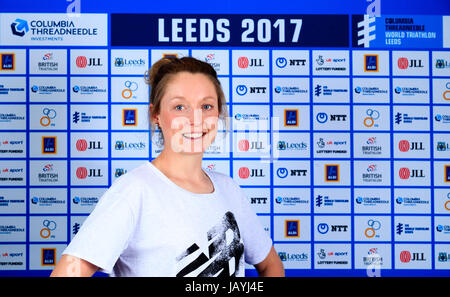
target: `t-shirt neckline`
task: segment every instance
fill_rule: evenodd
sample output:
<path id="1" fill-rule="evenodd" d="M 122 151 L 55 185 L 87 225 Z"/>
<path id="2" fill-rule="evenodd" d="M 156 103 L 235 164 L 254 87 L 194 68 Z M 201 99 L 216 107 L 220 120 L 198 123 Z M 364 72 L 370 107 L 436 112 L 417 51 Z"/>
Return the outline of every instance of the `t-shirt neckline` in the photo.
<path id="1" fill-rule="evenodd" d="M 215 182 L 214 183 L 214 179 L 208 170 L 203 170 L 207 175 L 211 181 L 213 185 L 214 190 L 210 193 L 197 193 L 191 192 L 181 187 L 168 178 L 165 174 L 161 171 L 149 161 L 147 163 L 150 168 L 164 181 L 169 185 L 179 190 L 180 191 L 192 196 L 204 198 L 211 198 L 216 196 L 217 190 L 217 186 Z"/>

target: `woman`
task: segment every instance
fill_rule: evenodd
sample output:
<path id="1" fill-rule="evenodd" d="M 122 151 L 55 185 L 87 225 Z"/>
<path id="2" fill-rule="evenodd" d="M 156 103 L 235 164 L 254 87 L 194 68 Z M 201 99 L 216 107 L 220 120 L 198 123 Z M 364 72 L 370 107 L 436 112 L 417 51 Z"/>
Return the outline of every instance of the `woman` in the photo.
<path id="1" fill-rule="evenodd" d="M 215 139 L 219 117 L 226 119 L 226 105 L 224 95 L 214 69 L 208 64 L 189 57 L 181 58 L 164 58 L 153 65 L 150 71 L 149 80 L 151 86 L 150 105 L 150 117 L 153 131 L 157 125 L 163 134 L 164 148 L 158 157 L 120 177 L 103 196 L 98 204 L 64 252 L 51 276 L 90 276 L 99 269 L 113 276 L 245 276 L 244 261 L 255 266 L 260 276 L 284 276 L 284 269 L 270 239 L 264 231 L 240 187 L 229 177 L 221 173 L 204 171 L 201 166 L 204 152 Z"/>

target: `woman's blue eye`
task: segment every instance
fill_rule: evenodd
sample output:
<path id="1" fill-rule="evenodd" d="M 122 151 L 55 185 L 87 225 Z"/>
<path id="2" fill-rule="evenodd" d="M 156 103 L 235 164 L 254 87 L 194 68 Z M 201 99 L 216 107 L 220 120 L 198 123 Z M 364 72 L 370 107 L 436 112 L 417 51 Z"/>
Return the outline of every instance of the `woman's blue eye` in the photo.
<path id="1" fill-rule="evenodd" d="M 209 104 L 205 104 L 207 105 L 204 105 L 204 108 L 209 110 L 210 109 L 214 108 L 213 107 L 213 106 Z"/>
<path id="2" fill-rule="evenodd" d="M 183 107 L 184 106 L 178 105 L 174 108 L 177 110 L 181 110 Z"/>

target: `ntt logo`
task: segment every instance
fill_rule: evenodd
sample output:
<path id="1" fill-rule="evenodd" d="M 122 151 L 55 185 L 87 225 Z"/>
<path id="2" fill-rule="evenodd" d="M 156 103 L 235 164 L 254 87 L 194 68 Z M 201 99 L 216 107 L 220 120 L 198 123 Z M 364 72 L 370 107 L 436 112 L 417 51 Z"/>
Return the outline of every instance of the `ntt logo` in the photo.
<path id="1" fill-rule="evenodd" d="M 280 57 L 276 59 L 276 66 L 280 68 L 285 68 L 287 65 L 287 59 L 283 57 Z"/>
<path id="2" fill-rule="evenodd" d="M 236 88 L 236 93 L 241 96 L 244 96 L 247 92 L 248 89 L 247 88 L 245 85 L 238 85 Z"/>

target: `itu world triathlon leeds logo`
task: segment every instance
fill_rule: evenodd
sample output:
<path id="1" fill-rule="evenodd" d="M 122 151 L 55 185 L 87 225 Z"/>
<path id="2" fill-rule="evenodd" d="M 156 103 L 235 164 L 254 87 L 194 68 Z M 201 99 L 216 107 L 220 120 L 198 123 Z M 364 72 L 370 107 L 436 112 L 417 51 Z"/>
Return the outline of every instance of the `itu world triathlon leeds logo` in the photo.
<path id="1" fill-rule="evenodd" d="M 11 25 L 11 29 L 13 34 L 14 35 L 22 37 L 26 34 L 29 30 L 28 22 L 25 20 L 17 18 Z"/>
<path id="2" fill-rule="evenodd" d="M 367 49 L 370 45 L 370 41 L 374 40 L 376 37 L 376 35 L 371 33 L 375 31 L 375 17 L 366 15 L 365 15 L 364 14 L 363 21 L 359 22 L 358 25 L 358 37 L 360 37 L 358 40 L 358 46 L 359 46 L 363 45 Z"/>
<path id="3" fill-rule="evenodd" d="M 375 35 L 376 27 L 376 16 L 370 15 L 354 15 L 352 18 L 353 34 L 352 38 L 353 42 L 352 42 L 354 47 L 360 47 L 369 48 L 372 41 L 376 40 L 376 33 Z"/>

